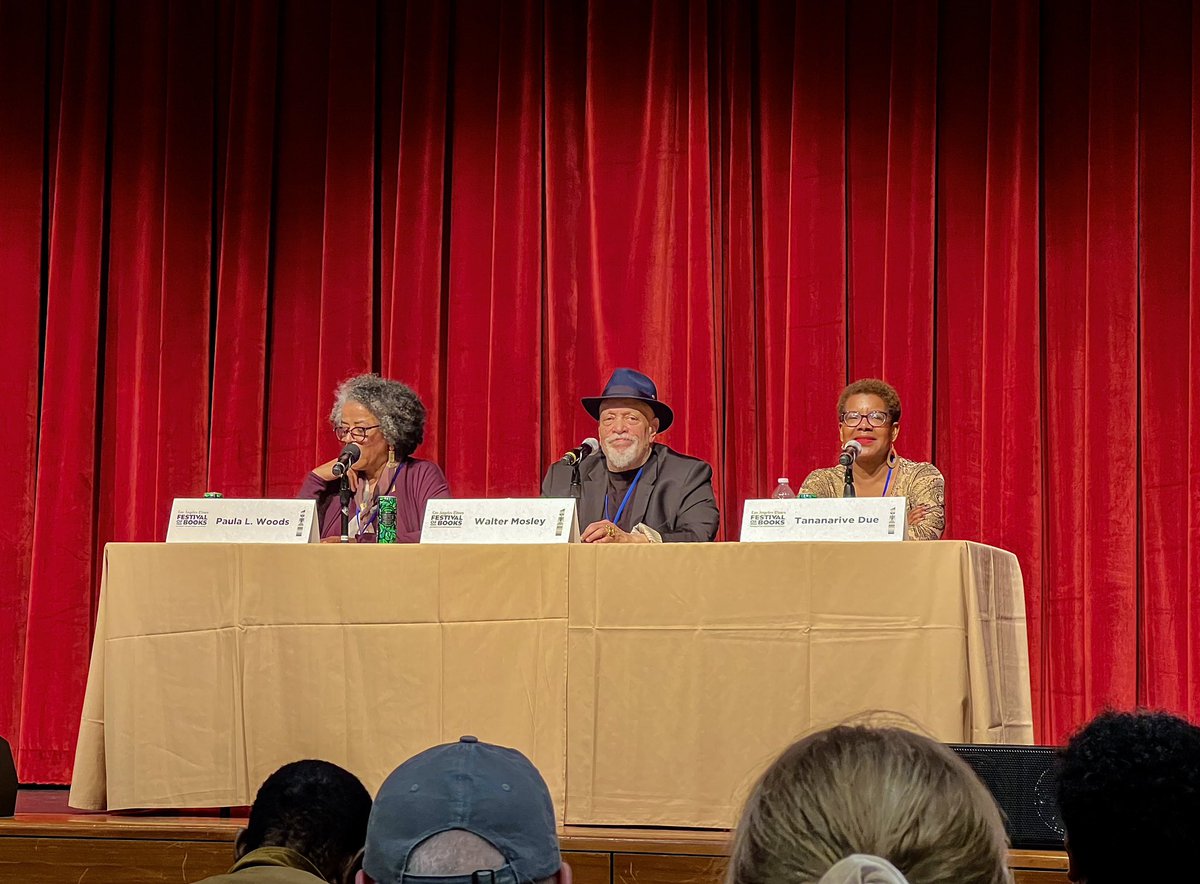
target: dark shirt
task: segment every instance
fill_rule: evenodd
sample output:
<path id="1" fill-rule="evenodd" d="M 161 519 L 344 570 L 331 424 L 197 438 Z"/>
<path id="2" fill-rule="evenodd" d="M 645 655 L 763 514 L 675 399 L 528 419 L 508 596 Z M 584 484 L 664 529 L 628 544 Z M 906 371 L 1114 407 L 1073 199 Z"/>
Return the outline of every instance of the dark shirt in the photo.
<path id="1" fill-rule="evenodd" d="M 639 469 L 635 469 L 621 472 L 608 471 L 608 516 L 622 531 L 630 532 L 634 526 L 632 519 L 632 508 L 627 503 L 618 520 L 617 514 L 627 493 L 638 474 Z"/>

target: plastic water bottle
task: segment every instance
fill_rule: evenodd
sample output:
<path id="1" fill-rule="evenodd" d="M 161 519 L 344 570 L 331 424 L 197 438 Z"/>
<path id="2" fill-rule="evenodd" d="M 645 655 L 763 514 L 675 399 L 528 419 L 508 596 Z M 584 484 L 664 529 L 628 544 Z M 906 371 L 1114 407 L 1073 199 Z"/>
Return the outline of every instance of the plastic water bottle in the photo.
<path id="1" fill-rule="evenodd" d="M 777 481 L 777 486 L 774 490 L 771 496 L 772 499 L 791 499 L 797 497 L 790 485 L 788 477 L 780 477 Z"/>

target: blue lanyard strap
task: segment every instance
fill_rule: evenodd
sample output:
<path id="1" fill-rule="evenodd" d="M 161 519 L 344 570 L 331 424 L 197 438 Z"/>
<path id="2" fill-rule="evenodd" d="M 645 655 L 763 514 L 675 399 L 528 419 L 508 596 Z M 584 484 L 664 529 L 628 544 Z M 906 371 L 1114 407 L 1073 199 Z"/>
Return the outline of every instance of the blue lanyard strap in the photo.
<path id="1" fill-rule="evenodd" d="M 617 511 L 616 516 L 610 519 L 609 512 L 609 496 L 606 490 L 604 509 L 604 518 L 611 521 L 615 524 L 619 523 L 625 509 L 644 470 L 644 464 L 638 471 L 626 492 L 620 505 Z"/>
<path id="2" fill-rule="evenodd" d="M 881 496 L 886 497 L 892 476 L 893 468 L 889 466 L 888 473 L 885 481 L 885 485 Z"/>
<path id="3" fill-rule="evenodd" d="M 359 532 L 360 536 L 372 523 L 378 515 L 378 498 L 377 496 L 376 503 L 372 505 L 370 515 L 364 524 L 361 520 L 361 506 L 358 511 L 359 525 Z M 408 463 L 406 459 L 395 472 L 387 489 L 381 496 L 386 496 L 390 494 L 394 488 L 398 477 Z"/>

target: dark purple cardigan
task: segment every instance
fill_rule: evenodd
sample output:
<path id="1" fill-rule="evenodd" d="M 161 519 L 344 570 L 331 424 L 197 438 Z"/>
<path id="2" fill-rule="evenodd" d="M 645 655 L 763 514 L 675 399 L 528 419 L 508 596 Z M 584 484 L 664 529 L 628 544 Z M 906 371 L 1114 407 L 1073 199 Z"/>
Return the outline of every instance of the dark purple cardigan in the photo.
<path id="1" fill-rule="evenodd" d="M 392 492 L 397 499 L 396 528 L 398 543 L 414 543 L 419 541 L 426 502 L 430 499 L 451 497 L 446 478 L 440 467 L 429 461 L 409 457 Z M 339 484 L 337 480 L 327 482 L 310 471 L 296 497 L 317 500 L 317 516 L 322 538 L 339 537 L 341 533 L 340 517 Z M 362 534 L 362 542 L 376 542 L 376 534 Z"/>

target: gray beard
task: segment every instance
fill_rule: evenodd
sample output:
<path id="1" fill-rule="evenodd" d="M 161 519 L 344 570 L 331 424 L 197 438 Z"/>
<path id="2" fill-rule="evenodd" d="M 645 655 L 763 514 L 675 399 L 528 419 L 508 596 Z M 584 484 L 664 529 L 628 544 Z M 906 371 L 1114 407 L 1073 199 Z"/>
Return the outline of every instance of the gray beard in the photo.
<path id="1" fill-rule="evenodd" d="M 639 445 L 635 445 L 624 452 L 612 450 L 606 445 L 602 445 L 609 471 L 621 472 L 632 468 L 644 460 L 648 450 Z"/>

